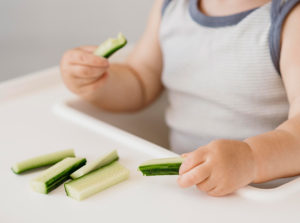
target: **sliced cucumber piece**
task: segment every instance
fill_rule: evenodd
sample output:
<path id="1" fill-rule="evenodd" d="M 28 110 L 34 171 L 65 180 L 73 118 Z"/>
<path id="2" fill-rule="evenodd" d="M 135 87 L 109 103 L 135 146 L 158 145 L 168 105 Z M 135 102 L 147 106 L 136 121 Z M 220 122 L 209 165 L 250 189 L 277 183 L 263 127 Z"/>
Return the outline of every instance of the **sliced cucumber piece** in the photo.
<path id="1" fill-rule="evenodd" d="M 125 37 L 122 33 L 119 33 L 117 38 L 116 39 L 110 38 L 106 40 L 106 41 L 99 45 L 99 47 L 95 50 L 94 54 L 97 56 L 102 56 L 100 57 L 108 58 L 114 53 L 118 50 L 125 46 L 127 43 L 127 41 Z"/>
<path id="2" fill-rule="evenodd" d="M 129 177 L 129 170 L 123 166 L 117 161 L 116 161 L 102 168 L 96 170 L 84 176 L 66 183 L 64 184 L 65 190 L 67 195 L 77 200 L 82 200 L 91 196 L 107 188 L 112 186 L 125 180 Z"/>
<path id="3" fill-rule="evenodd" d="M 173 158 L 168 158 L 156 159 L 150 160 L 143 163 L 139 166 L 139 170 L 146 176 L 165 175 L 178 175 L 179 173 L 179 169 L 183 161 L 183 158 L 181 157 L 171 157 Z"/>
<path id="4" fill-rule="evenodd" d="M 74 150 L 72 149 L 67 149 L 69 150 L 64 150 L 52 153 L 39 156 L 22 161 L 15 164 L 11 168 L 14 173 L 19 174 L 29 170 L 46 166 L 52 165 L 62 160 L 67 157 L 75 157 Z"/>
<path id="5" fill-rule="evenodd" d="M 71 178 L 74 179 L 78 178 L 84 175 L 89 173 L 94 170 L 98 169 L 113 162 L 114 161 L 118 160 L 119 158 L 116 150 L 113 151 L 99 158 L 98 159 L 91 163 L 89 163 L 79 169 L 73 173 L 71 174 Z"/>
<path id="6" fill-rule="evenodd" d="M 80 158 L 77 157 L 73 158 L 66 158 L 63 160 L 57 163 L 43 172 L 33 180 L 31 182 L 31 186 L 33 190 L 39 193 L 47 194 L 48 193 L 70 178 L 70 174 L 72 173 L 82 166 L 86 163 L 86 159 L 84 158 Z"/>

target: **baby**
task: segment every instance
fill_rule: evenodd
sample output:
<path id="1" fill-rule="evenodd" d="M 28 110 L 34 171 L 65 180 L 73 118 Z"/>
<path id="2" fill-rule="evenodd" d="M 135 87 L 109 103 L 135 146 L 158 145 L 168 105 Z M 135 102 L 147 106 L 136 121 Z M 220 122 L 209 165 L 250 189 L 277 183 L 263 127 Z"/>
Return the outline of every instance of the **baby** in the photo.
<path id="1" fill-rule="evenodd" d="M 96 46 L 84 46 L 65 52 L 61 62 L 61 71 L 63 79 L 69 89 L 84 99 L 106 110 L 114 112 L 127 112 L 136 111 L 149 105 L 166 89 L 168 93 L 169 105 L 166 115 L 167 122 L 171 130 L 170 141 L 172 149 L 178 153 L 183 153 L 185 159 L 180 169 L 178 184 L 184 188 L 196 185 L 198 189 L 214 196 L 221 196 L 229 194 L 250 183 L 257 183 L 300 174 L 300 4 L 299 0 L 156 0 L 151 12 L 148 24 L 142 37 L 124 63 L 111 65 L 108 60 L 93 55 Z"/>

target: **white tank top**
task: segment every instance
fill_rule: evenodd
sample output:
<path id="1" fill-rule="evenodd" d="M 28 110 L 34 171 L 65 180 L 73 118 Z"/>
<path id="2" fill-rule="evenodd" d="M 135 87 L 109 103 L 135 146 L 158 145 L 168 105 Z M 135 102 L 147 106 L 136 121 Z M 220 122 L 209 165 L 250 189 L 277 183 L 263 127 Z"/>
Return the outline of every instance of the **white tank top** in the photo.
<path id="1" fill-rule="evenodd" d="M 280 74 L 279 62 L 280 50 L 280 36 L 282 24 L 286 16 L 300 0 L 291 0 L 285 1 L 275 0 L 261 7 L 233 15 L 220 17 L 210 17 L 203 14 L 198 8 L 198 0 L 167 0 L 164 5 L 160 33 L 160 39 L 164 63 L 163 75 L 162 80 L 168 92 L 169 104 L 166 114 L 166 120 L 171 130 L 170 142 L 173 150 L 179 153 L 191 151 L 202 145 L 206 144 L 213 140 L 222 138 L 240 140 L 272 130 L 287 119 L 289 106 L 285 89 Z"/>

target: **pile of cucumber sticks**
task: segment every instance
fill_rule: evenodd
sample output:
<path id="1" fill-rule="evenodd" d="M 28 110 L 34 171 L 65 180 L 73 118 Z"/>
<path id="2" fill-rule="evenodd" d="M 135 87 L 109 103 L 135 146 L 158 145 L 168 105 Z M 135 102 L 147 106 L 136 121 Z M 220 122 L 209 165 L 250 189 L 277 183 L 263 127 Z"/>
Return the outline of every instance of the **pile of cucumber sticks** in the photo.
<path id="1" fill-rule="evenodd" d="M 51 166 L 35 178 L 30 183 L 33 190 L 40 193 L 46 194 L 53 190 L 66 181 L 72 179 L 63 185 L 67 195 L 77 200 L 82 200 L 105 189 L 123 181 L 129 177 L 129 170 L 123 166 L 118 161 L 119 157 L 116 150 L 109 153 L 86 165 L 86 159 L 84 158 L 75 157 L 74 151 L 73 149 L 66 150 L 40 156 L 16 163 L 11 169 L 14 173 L 19 174 L 34 169 L 46 166 Z"/>

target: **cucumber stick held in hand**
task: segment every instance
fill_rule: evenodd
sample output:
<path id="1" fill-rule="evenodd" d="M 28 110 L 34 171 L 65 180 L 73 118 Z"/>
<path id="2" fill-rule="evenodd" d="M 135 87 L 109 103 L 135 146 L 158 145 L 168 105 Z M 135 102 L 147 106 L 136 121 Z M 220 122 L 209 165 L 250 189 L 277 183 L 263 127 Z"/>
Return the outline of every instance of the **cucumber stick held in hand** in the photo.
<path id="1" fill-rule="evenodd" d="M 127 41 L 125 37 L 122 33 L 119 33 L 117 38 L 116 39 L 110 38 L 106 40 L 106 41 L 99 45 L 99 47 L 95 50 L 94 54 L 97 56 L 102 56 L 100 57 L 108 58 L 114 53 L 125 46 L 127 43 Z"/>
<path id="2" fill-rule="evenodd" d="M 64 150 L 52 153 L 39 156 L 22 161 L 15 164 L 11 168 L 14 173 L 19 174 L 24 172 L 30 170 L 46 166 L 49 166 L 54 164 L 62 160 L 67 157 L 75 157 L 74 150 L 72 149 L 67 149 L 69 150 Z"/>
<path id="3" fill-rule="evenodd" d="M 150 160 L 143 163 L 139 166 L 139 170 L 146 176 L 165 175 L 178 175 L 179 173 L 179 169 L 183 161 L 183 158 L 181 157 L 171 157 L 173 158 L 168 158 L 156 159 Z"/>
<path id="4" fill-rule="evenodd" d="M 71 174 L 82 166 L 86 163 L 86 159 L 84 158 L 79 158 L 75 157 L 77 158 L 66 158 L 44 171 L 33 180 L 31 182 L 31 186 L 33 190 L 37 192 L 46 194 L 48 193 L 63 183 L 70 178 L 70 174 Z"/>

